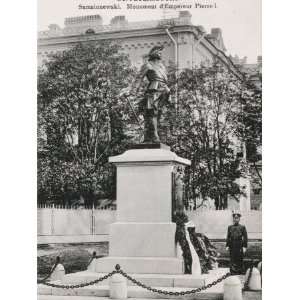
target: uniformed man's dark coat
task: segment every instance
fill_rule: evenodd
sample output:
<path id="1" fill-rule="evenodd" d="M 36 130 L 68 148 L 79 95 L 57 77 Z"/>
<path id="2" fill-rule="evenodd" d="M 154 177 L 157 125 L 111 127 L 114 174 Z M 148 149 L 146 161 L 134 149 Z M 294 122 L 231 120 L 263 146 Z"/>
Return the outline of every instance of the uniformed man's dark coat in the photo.
<path id="1" fill-rule="evenodd" d="M 237 224 L 235 224 L 228 227 L 226 243 L 226 247 L 229 247 L 230 255 L 230 268 L 231 272 L 235 274 L 239 274 L 243 273 L 244 270 L 243 265 L 243 248 L 247 248 L 248 240 L 246 227 L 243 225 Z"/>

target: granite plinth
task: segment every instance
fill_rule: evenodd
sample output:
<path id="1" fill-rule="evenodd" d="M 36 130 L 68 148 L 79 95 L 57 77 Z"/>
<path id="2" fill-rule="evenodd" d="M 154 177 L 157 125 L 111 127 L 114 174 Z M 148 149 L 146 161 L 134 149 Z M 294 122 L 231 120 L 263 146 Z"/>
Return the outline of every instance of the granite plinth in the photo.
<path id="1" fill-rule="evenodd" d="M 106 257 L 97 259 L 96 272 L 108 273 L 115 269 L 115 265 L 119 264 L 126 273 L 149 274 L 183 274 L 183 260 L 175 257 L 117 257 L 110 256 Z"/>
<path id="2" fill-rule="evenodd" d="M 122 223 L 118 222 L 111 224 L 110 228 L 109 249 L 109 256 L 128 257 L 176 257 L 175 244 L 175 239 L 176 223 Z"/>

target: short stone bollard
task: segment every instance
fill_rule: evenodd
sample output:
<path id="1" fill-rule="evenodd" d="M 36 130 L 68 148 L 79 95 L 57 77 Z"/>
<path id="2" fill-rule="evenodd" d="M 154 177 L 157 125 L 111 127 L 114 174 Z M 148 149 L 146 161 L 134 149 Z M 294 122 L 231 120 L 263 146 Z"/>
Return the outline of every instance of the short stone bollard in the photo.
<path id="1" fill-rule="evenodd" d="M 91 272 L 96 272 L 96 267 L 97 261 L 96 257 L 96 253 L 94 250 L 92 260 L 89 265 L 88 264 L 87 270 Z"/>
<path id="2" fill-rule="evenodd" d="M 259 270 L 257 268 L 253 267 L 251 277 L 248 284 L 248 288 L 251 290 L 261 290 L 261 278 Z M 247 283 L 250 272 L 250 269 L 248 269 L 245 276 L 245 280 Z"/>
<path id="3" fill-rule="evenodd" d="M 127 280 L 120 274 L 115 274 L 110 278 L 109 283 L 110 292 L 109 292 L 111 300 L 112 299 L 127 299 Z"/>
<path id="4" fill-rule="evenodd" d="M 262 262 L 259 262 L 257 266 L 257 268 L 262 276 Z"/>
<path id="5" fill-rule="evenodd" d="M 50 279 L 51 281 L 62 280 L 65 275 L 65 269 L 63 265 L 59 263 L 54 270 L 51 275 Z"/>
<path id="6" fill-rule="evenodd" d="M 87 269 L 88 271 L 92 272 L 96 272 L 96 268 L 97 260 L 95 259 L 93 259 L 89 265 Z"/>
<path id="7" fill-rule="evenodd" d="M 224 280 L 224 295 L 223 299 L 226 300 L 243 300 L 242 295 L 242 287 L 240 279 L 239 280 L 238 276 L 230 276 Z"/>

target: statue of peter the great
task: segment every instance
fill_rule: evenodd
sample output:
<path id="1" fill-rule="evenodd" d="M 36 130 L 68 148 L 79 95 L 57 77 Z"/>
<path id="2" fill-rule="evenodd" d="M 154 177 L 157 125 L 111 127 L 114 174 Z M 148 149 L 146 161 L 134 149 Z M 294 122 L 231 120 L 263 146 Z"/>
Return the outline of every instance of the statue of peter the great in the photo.
<path id="1" fill-rule="evenodd" d="M 159 143 L 160 139 L 158 133 L 158 125 L 162 106 L 169 103 L 170 95 L 170 90 L 167 85 L 167 71 L 161 60 L 161 51 L 163 50 L 163 46 L 155 46 L 150 51 L 148 55 L 148 60 L 142 67 L 136 79 L 131 86 L 122 91 L 121 95 L 130 96 L 136 95 L 139 88 L 145 76 L 149 82 L 143 98 L 140 104 L 144 119 L 144 139 L 143 143 Z"/>

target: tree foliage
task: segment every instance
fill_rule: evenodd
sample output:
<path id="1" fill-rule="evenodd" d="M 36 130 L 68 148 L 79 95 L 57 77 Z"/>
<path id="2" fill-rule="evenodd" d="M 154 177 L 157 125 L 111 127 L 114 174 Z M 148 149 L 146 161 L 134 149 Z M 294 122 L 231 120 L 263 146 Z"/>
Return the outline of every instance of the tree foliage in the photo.
<path id="1" fill-rule="evenodd" d="M 262 185 L 261 171 L 259 167 L 262 157 L 261 149 L 262 143 L 262 100 L 261 77 L 257 84 L 247 80 L 244 83 L 243 97 L 241 97 L 241 109 L 239 113 L 237 125 L 237 130 L 239 138 L 244 142 L 246 146 L 247 158 L 248 163 L 250 164 L 254 175 L 253 178 L 253 182 L 261 187 Z"/>
<path id="2" fill-rule="evenodd" d="M 114 180 L 111 168 L 107 162 L 109 156 L 118 154 L 125 149 L 129 139 L 125 132 L 125 121 L 129 119 L 127 105 L 117 96 L 121 89 L 127 86 L 134 75 L 134 70 L 130 67 L 130 63 L 127 57 L 119 52 L 119 46 L 101 42 L 101 43 L 78 44 L 71 49 L 53 54 L 43 68 L 39 71 L 38 82 L 38 143 L 39 147 L 38 180 L 39 197 L 41 201 L 65 201 L 80 194 L 90 201 L 95 197 L 113 197 L 114 191 Z"/>
<path id="3" fill-rule="evenodd" d="M 199 68 L 187 69 L 181 72 L 178 84 L 179 94 L 178 103 L 179 107 L 175 119 L 173 114 L 169 120 L 172 124 L 173 134 L 169 139 L 173 149 L 176 153 L 191 160 L 191 167 L 186 169 L 185 179 L 186 193 L 186 200 L 200 198 L 204 201 L 212 198 L 217 209 L 223 209 L 227 207 L 228 196 L 238 200 L 244 189 L 237 183 L 237 179 L 248 176 L 249 165 L 242 158 L 244 140 L 250 139 L 258 144 L 258 139 L 252 139 L 253 135 L 259 135 L 259 126 L 255 127 L 256 133 L 252 132 L 252 128 L 247 127 L 253 102 L 257 101 L 252 91 L 225 68 L 217 64 L 209 66 L 203 66 Z M 255 122 L 260 113 L 255 104 L 252 117 Z M 249 111 L 247 119 L 243 113 L 243 103 L 252 103 L 246 107 Z M 244 131 L 246 127 L 248 131 Z"/>

